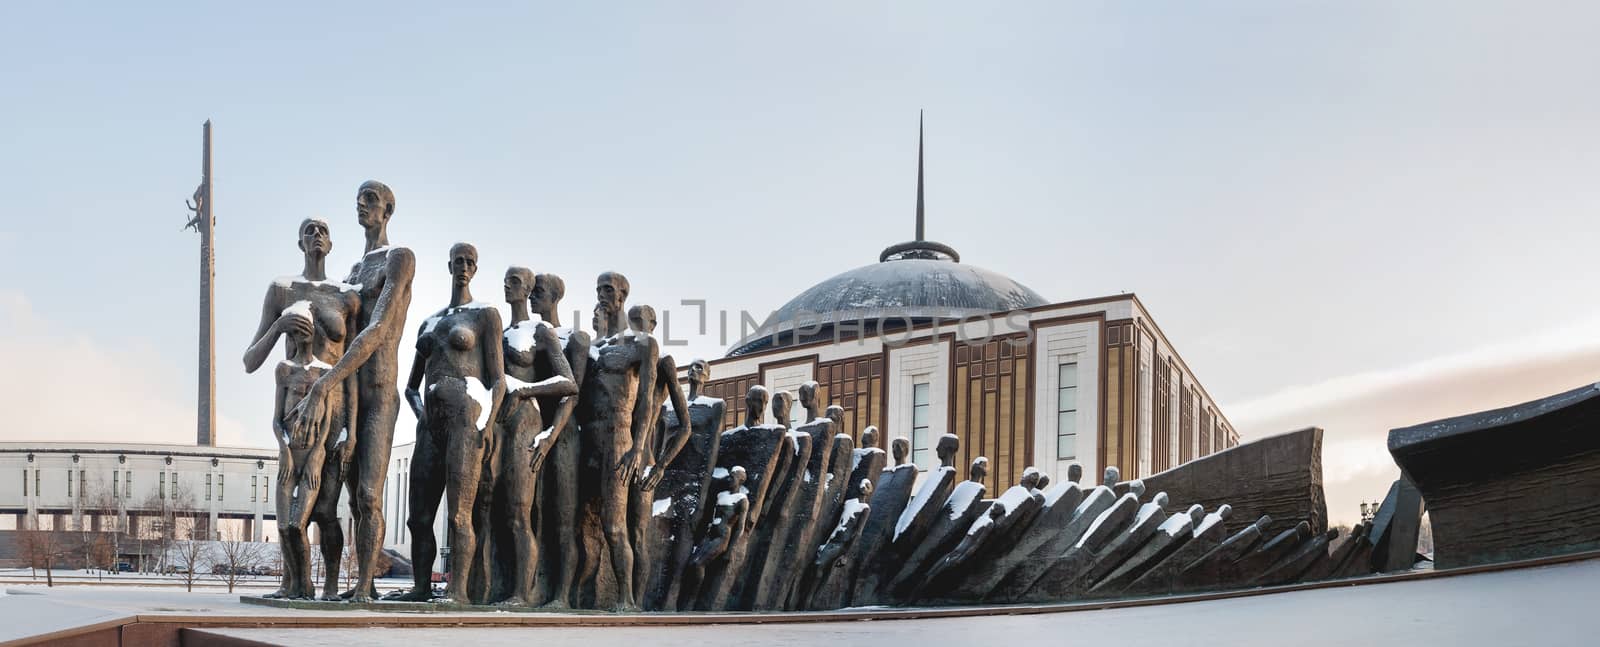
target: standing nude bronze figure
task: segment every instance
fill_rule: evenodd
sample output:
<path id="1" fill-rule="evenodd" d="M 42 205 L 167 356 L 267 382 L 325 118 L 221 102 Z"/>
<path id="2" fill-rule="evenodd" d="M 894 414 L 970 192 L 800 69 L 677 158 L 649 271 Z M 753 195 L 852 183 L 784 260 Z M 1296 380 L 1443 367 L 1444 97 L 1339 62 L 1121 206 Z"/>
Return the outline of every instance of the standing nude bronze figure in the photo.
<path id="1" fill-rule="evenodd" d="M 541 319 L 534 319 L 528 304 L 537 280 L 532 270 L 514 266 L 506 271 L 504 289 L 513 320 L 502 336 L 505 367 L 506 395 L 498 421 L 498 460 L 492 462 L 493 497 L 500 504 L 492 509 L 502 517 L 493 525 L 505 531 L 496 538 L 494 554 L 480 553 L 479 562 L 495 561 L 489 567 L 508 570 L 509 596 L 500 603 L 511 607 L 532 604 L 539 554 L 534 525 L 534 504 L 540 470 L 576 404 L 577 386 L 554 329 Z M 561 398 L 553 419 L 546 425 L 540 399 Z M 540 366 L 548 366 L 553 375 L 543 375 Z"/>
<path id="2" fill-rule="evenodd" d="M 349 491 L 358 577 L 349 597 L 355 602 L 370 601 L 374 596 L 373 580 L 377 557 L 381 554 L 384 532 L 382 501 L 399 404 L 398 381 L 398 348 L 410 302 L 415 259 L 410 249 L 389 246 L 386 227 L 395 210 L 394 193 L 381 182 L 369 181 L 359 187 L 356 206 L 358 220 L 365 232 L 365 252 L 345 281 L 358 289 L 360 305 L 355 334 L 336 363 L 313 383 L 305 398 L 294 408 L 291 432 L 319 438 L 326 427 L 334 389 L 352 375 L 357 375 L 359 406 L 353 433 L 361 451 L 353 455 L 345 483 Z"/>
<path id="3" fill-rule="evenodd" d="M 287 358 L 276 367 L 273 429 L 280 448 L 276 512 L 284 570 L 282 589 L 266 597 L 310 598 L 313 594 L 307 528 L 310 523 L 318 524 L 326 571 L 324 598 L 337 600 L 338 567 L 344 542 L 337 507 L 342 479 L 356 442 L 348 430 L 356 419 L 357 393 L 354 375 L 335 385 L 330 395 L 338 404 L 327 411 L 330 418 L 314 428 L 294 428 L 288 413 L 345 351 L 347 338 L 356 328 L 361 303 L 354 287 L 326 279 L 325 260 L 332 247 L 327 222 L 309 218 L 299 225 L 298 244 L 303 253 L 304 268 L 300 276 L 279 278 L 268 288 L 256 334 L 243 359 L 248 373 L 259 369 L 281 335 L 286 337 Z"/>
<path id="4" fill-rule="evenodd" d="M 590 444 L 588 461 L 598 484 L 599 521 L 605 548 L 597 558 L 602 569 L 609 567 L 617 587 L 613 608 L 628 610 L 636 609 L 632 532 L 628 525 L 631 496 L 635 481 L 641 474 L 649 439 L 647 425 L 653 422 L 653 397 L 659 349 L 655 338 L 632 331 L 614 317 L 626 293 L 626 279 L 613 273 L 601 274 L 597 287 L 596 324 L 615 333 L 595 341 L 592 361 L 584 385 L 581 426 L 583 439 Z"/>
<path id="5" fill-rule="evenodd" d="M 677 368 L 674 358 L 658 352 L 654 382 L 649 390 L 650 400 L 645 407 L 651 414 L 645 425 L 646 436 L 642 443 L 641 465 L 630 493 L 629 518 L 630 541 L 634 551 L 634 603 L 642 603 L 646 597 L 651 575 L 660 556 L 653 554 L 651 534 L 655 527 L 651 523 L 655 490 L 666 474 L 665 468 L 675 459 L 689 440 L 688 409 L 687 401 L 677 382 Z M 650 340 L 650 344 L 660 344 L 652 336 L 657 324 L 655 309 L 647 305 L 635 305 L 628 310 L 628 323 L 631 331 Z M 675 424 L 669 429 L 658 428 L 662 415 L 670 409 Z"/>
<path id="6" fill-rule="evenodd" d="M 416 601 L 431 600 L 431 570 L 436 548 L 433 528 L 442 493 L 446 496 L 451 549 L 448 567 L 452 576 L 446 588 L 446 598 L 456 603 L 469 603 L 468 582 L 478 543 L 472 517 L 482 471 L 505 390 L 501 316 L 492 305 L 473 301 L 469 284 L 476 272 L 478 255 L 474 246 L 459 242 L 450 249 L 449 268 L 453 278 L 450 305 L 425 321 L 418 334 L 416 356 L 405 393 L 419 423 L 410 472 L 411 508 L 407 524 L 413 535 L 414 588 L 401 599 Z M 418 389 L 425 384 L 426 396 Z"/>
<path id="7" fill-rule="evenodd" d="M 564 609 L 570 605 L 580 560 L 578 528 L 579 492 L 583 444 L 577 432 L 577 416 L 567 415 L 563 421 L 557 421 L 557 412 L 582 403 L 581 389 L 578 396 L 564 399 L 548 396 L 539 397 L 540 411 L 547 429 L 560 425 L 550 440 L 551 445 L 542 468 L 542 486 L 538 491 L 538 540 L 542 547 L 555 549 L 539 551 L 548 588 L 544 608 Z M 591 347 L 589 333 L 561 325 L 559 306 L 565 292 L 565 283 L 557 274 L 541 273 L 536 275 L 528 299 L 529 310 L 552 328 L 575 383 L 584 385 Z M 559 374 L 555 366 L 539 354 L 535 358 L 535 377 L 543 381 Z"/>

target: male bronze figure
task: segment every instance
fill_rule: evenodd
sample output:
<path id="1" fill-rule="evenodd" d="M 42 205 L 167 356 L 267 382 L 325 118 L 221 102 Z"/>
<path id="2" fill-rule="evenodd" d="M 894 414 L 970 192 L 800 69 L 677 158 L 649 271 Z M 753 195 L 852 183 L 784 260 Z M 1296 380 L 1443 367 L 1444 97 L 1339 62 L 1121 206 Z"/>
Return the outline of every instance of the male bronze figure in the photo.
<path id="1" fill-rule="evenodd" d="M 602 568 L 612 572 L 616 588 L 614 601 L 597 601 L 597 605 L 623 610 L 636 609 L 632 533 L 628 523 L 631 491 L 642 470 L 649 437 L 647 426 L 653 421 L 651 392 L 655 385 L 659 348 L 654 338 L 627 330 L 625 321 L 617 320 L 626 291 L 626 278 L 609 271 L 598 279 L 595 319 L 598 334 L 609 334 L 594 341 L 593 360 L 583 388 L 580 416 L 583 438 L 588 445 L 586 462 L 597 485 L 599 523 L 605 548 L 596 557 Z"/>

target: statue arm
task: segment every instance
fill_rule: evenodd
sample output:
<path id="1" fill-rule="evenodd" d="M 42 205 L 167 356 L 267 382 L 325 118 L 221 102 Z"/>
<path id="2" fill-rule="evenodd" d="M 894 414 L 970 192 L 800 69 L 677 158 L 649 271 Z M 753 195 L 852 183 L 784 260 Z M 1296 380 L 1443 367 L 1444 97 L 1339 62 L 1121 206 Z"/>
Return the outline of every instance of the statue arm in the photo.
<path id="1" fill-rule="evenodd" d="M 419 390 L 425 377 L 426 372 L 427 354 L 423 351 L 420 342 L 414 359 L 404 394 L 413 411 L 415 417 L 419 420 L 424 419 L 424 401 Z"/>
<path id="2" fill-rule="evenodd" d="M 504 377 L 504 357 L 503 344 L 494 342 L 481 343 L 484 378 L 491 393 L 491 401 L 488 418 L 484 429 L 492 431 L 495 427 L 497 417 L 504 400 L 506 385 Z M 480 339 L 495 340 L 503 329 L 498 309 L 487 308 L 480 311 L 482 315 L 480 322 Z"/>
<path id="3" fill-rule="evenodd" d="M 278 289 L 274 286 L 269 288 L 264 299 L 261 315 L 257 330 L 252 339 L 251 345 L 246 350 L 243 360 L 247 373 L 253 373 L 262 365 L 281 334 L 279 320 L 283 306 Z"/>
<path id="4" fill-rule="evenodd" d="M 664 468 L 673 461 L 687 443 L 692 431 L 686 399 L 682 391 L 677 384 L 677 371 L 674 359 L 669 355 L 661 357 L 657 365 L 657 391 L 665 391 L 679 423 L 667 439 L 655 461 L 660 467 L 654 470 L 647 484 L 647 489 L 653 489 L 665 474 Z M 660 407 L 653 407 L 654 414 L 659 417 Z M 652 423 L 652 429 L 657 428 L 656 424 Z"/>
<path id="5" fill-rule="evenodd" d="M 535 334 L 537 351 L 544 354 L 554 370 L 554 375 L 518 390 L 517 395 L 524 398 L 533 397 L 562 397 L 575 395 L 578 389 L 570 366 L 555 334 L 546 327 L 541 327 Z"/>
<path id="6" fill-rule="evenodd" d="M 651 424 L 656 407 L 654 395 L 659 350 L 654 339 L 645 336 L 642 344 L 643 356 L 640 360 L 637 389 L 631 420 L 631 432 L 635 451 L 647 451 Z"/>
<path id="7" fill-rule="evenodd" d="M 358 423 L 357 417 L 359 409 L 359 386 L 357 377 L 353 375 L 345 379 L 344 428 L 346 435 L 338 456 L 342 465 L 347 465 L 351 459 L 355 450 L 357 435 L 354 431 L 357 427 Z"/>
<path id="8" fill-rule="evenodd" d="M 293 457 L 287 437 L 289 432 L 285 422 L 285 414 L 284 401 L 288 396 L 288 390 L 286 386 L 287 372 L 281 366 L 276 373 L 275 397 L 272 428 L 274 432 L 274 438 L 278 445 L 280 452 L 277 479 L 280 484 L 294 471 Z"/>

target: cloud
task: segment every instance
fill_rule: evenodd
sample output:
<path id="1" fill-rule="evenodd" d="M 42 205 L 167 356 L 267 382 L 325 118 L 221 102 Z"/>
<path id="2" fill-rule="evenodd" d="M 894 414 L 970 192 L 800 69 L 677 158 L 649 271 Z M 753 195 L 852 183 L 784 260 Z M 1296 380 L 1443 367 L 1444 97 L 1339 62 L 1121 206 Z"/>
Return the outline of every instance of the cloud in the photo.
<path id="1" fill-rule="evenodd" d="M 0 290 L 0 354 L 8 368 L 0 377 L 0 407 L 7 412 L 6 426 L 0 427 L 0 440 L 160 443 L 193 444 L 195 425 L 192 377 L 185 379 L 176 365 L 193 357 L 163 354 L 147 344 L 134 343 L 123 348 L 106 339 L 99 339 L 41 317 L 21 292 Z M 237 445 L 244 436 L 244 426 L 220 415 L 217 424 L 218 445 Z"/>
<path id="2" fill-rule="evenodd" d="M 1595 332 L 1595 322 L 1589 321 L 1506 343 L 1392 369 L 1334 378 L 1318 384 L 1290 388 L 1269 396 L 1228 408 L 1244 440 L 1307 426 L 1324 428 L 1323 470 L 1330 517 L 1336 523 L 1358 521 L 1360 502 L 1380 500 L 1400 473 L 1386 447 L 1388 430 L 1439 419 L 1516 404 L 1600 381 L 1600 333 Z"/>

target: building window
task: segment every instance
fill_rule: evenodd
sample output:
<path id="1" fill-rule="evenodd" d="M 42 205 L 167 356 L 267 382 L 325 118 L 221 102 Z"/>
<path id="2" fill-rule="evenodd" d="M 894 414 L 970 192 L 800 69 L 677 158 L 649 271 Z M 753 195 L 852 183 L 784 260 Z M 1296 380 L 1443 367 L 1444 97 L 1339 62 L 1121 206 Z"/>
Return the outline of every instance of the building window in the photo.
<path id="1" fill-rule="evenodd" d="M 29 496 L 28 474 L 28 470 L 24 469 L 22 472 L 23 480 L 23 493 L 25 497 Z"/>
<path id="2" fill-rule="evenodd" d="M 252 484 L 251 501 L 255 503 L 258 499 L 258 495 L 257 488 L 259 484 L 259 476 L 252 476 Z"/>
<path id="3" fill-rule="evenodd" d="M 1057 415 L 1057 460 L 1070 460 L 1077 458 L 1077 418 L 1078 364 L 1073 362 L 1059 365 L 1058 370 Z"/>
<path id="4" fill-rule="evenodd" d="M 159 488 L 159 498 L 166 499 L 166 472 L 161 473 Z"/>
<path id="5" fill-rule="evenodd" d="M 66 491 L 68 499 L 73 497 L 73 485 L 72 470 L 69 469 L 68 472 L 66 484 Z"/>
<path id="6" fill-rule="evenodd" d="M 78 475 L 78 483 L 79 487 L 78 490 L 80 499 L 86 497 L 86 470 L 79 470 Z"/>
<path id="7" fill-rule="evenodd" d="M 132 498 L 132 474 L 131 469 L 125 472 L 123 481 L 124 493 L 124 498 Z"/>
<path id="8" fill-rule="evenodd" d="M 212 475 L 208 474 L 206 476 L 206 481 L 205 500 L 210 501 L 212 497 Z"/>
<path id="9" fill-rule="evenodd" d="M 224 500 L 225 488 L 224 474 L 217 474 L 217 499 L 219 502 Z"/>
<path id="10" fill-rule="evenodd" d="M 120 472 L 113 470 L 113 477 L 112 498 L 119 498 L 121 494 Z"/>
<path id="11" fill-rule="evenodd" d="M 34 490 L 35 496 L 42 496 L 41 481 L 41 470 L 36 469 L 34 472 Z"/>
<path id="12" fill-rule="evenodd" d="M 913 386 L 912 429 L 912 461 L 921 471 L 930 469 L 935 466 L 936 456 L 931 436 L 931 385 L 927 382 L 917 382 Z"/>
<path id="13" fill-rule="evenodd" d="M 263 486 L 263 501 L 270 504 L 270 495 L 271 491 L 270 486 L 270 476 L 264 476 L 262 480 Z"/>

